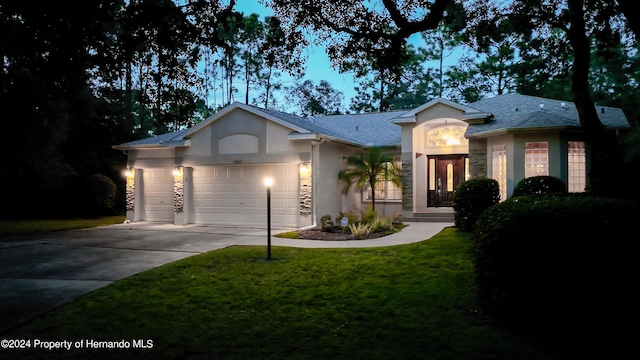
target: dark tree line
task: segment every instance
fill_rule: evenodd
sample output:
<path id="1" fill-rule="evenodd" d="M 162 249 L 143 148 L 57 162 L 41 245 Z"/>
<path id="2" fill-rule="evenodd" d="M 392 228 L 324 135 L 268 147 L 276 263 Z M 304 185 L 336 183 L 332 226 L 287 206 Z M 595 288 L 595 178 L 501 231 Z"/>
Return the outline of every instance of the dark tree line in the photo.
<path id="1" fill-rule="evenodd" d="M 275 91 L 282 86 L 278 77 L 284 72 L 295 76 L 305 73 L 300 49 L 306 44 L 300 33 L 294 31 L 284 34 L 277 18 L 258 19 L 257 14 L 245 15 L 234 10 L 236 1 L 102 0 L 69 3 L 45 2 L 36 6 L 28 1 L 5 0 L 0 3 L 0 116 L 3 120 L 0 142 L 2 149 L 0 184 L 6 192 L 2 216 L 86 215 L 85 199 L 92 174 L 103 174 L 120 184 L 125 155 L 112 150 L 112 145 L 190 126 L 208 116 L 219 107 L 235 100 L 236 80 L 241 79 L 244 87 L 258 90 L 259 97 L 245 100 L 271 107 Z M 209 103 L 212 91 L 226 93 L 221 102 Z"/>
<path id="2" fill-rule="evenodd" d="M 622 107 L 632 121 L 636 122 L 640 71 L 637 48 L 638 20 L 631 0 L 606 1 L 564 0 L 542 1 L 424 0 L 405 2 L 382 0 L 371 8 L 370 2 L 267 0 L 276 16 L 260 20 L 255 14 L 245 15 L 234 10 L 237 1 L 184 0 L 95 0 L 77 4 L 45 3 L 34 6 L 29 1 L 5 0 L 0 3 L 0 112 L 4 127 L 0 134 L 3 155 L 0 184 L 7 193 L 2 215 L 73 214 L 75 192 L 89 175 L 100 173 L 119 183 L 125 155 L 112 150 L 111 145 L 191 126 L 220 107 L 237 100 L 266 107 L 278 106 L 276 94 L 297 106 L 300 116 L 344 112 L 342 93 L 325 82 L 302 81 L 305 69 L 302 55 L 308 30 L 324 46 L 337 70 L 353 75 L 358 81 L 358 94 L 349 105 L 352 112 L 412 108 L 437 96 L 465 103 L 509 91 L 572 100 L 579 106 L 581 122 L 595 145 L 595 165 L 591 181 L 600 189 L 610 188 L 620 160 L 616 139 L 606 135 L 593 108 L 594 103 Z M 622 153 L 632 160 L 640 155 L 637 132 L 625 139 Z M 444 69 L 442 62 L 452 50 L 462 48 L 465 54 L 456 65 Z M 415 48 L 408 40 L 422 35 L 427 47 Z M 282 80 L 285 73 L 299 81 L 288 87 Z M 441 66 L 430 68 L 423 63 L 437 61 Z"/>

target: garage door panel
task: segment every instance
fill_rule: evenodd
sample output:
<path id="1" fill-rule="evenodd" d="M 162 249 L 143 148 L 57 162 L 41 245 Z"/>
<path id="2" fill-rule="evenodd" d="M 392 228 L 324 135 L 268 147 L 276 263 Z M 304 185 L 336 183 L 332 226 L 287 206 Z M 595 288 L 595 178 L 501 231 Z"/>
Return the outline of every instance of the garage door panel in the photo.
<path id="1" fill-rule="evenodd" d="M 298 192 L 297 163 L 289 165 L 261 166 L 227 166 L 195 168 L 194 173 L 199 173 L 199 177 L 193 176 L 194 190 L 195 219 L 197 223 L 261 227 L 266 226 L 266 192 L 262 179 L 266 177 L 272 177 L 276 180 L 271 192 L 272 200 L 272 226 L 295 227 L 297 222 Z M 276 211 L 281 214 L 276 218 Z M 210 183 L 213 187 L 205 186 Z"/>
<path id="2" fill-rule="evenodd" d="M 171 169 L 143 169 L 143 195 L 145 220 L 152 221 L 160 221 L 164 222 L 169 221 L 173 222 L 174 216 L 173 192 L 174 180 Z"/>
<path id="3" fill-rule="evenodd" d="M 257 193 L 257 184 L 243 184 L 242 189 L 244 192 L 255 193 L 253 194 Z"/>
<path id="4" fill-rule="evenodd" d="M 220 193 L 225 193 L 229 191 L 229 186 L 228 188 L 227 184 L 212 184 L 211 188 L 209 189 L 208 187 L 207 191 L 214 191 Z"/>
<path id="5" fill-rule="evenodd" d="M 286 199 L 272 199 L 272 205 L 273 209 L 285 209 L 288 207 L 288 203 Z"/>

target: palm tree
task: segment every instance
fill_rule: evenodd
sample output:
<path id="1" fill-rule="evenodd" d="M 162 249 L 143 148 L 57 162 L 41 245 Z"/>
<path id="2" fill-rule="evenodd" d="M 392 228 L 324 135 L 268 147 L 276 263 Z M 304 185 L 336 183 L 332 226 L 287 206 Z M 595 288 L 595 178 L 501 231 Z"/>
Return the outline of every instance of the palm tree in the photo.
<path id="1" fill-rule="evenodd" d="M 346 194 L 354 183 L 358 190 L 363 190 L 368 184 L 372 190 L 372 210 L 375 211 L 375 186 L 378 181 L 390 181 L 399 187 L 402 185 L 399 169 L 395 166 L 393 154 L 380 147 L 372 147 L 349 156 L 343 157 L 346 165 L 345 169 L 341 170 L 338 175 L 338 180 L 345 183 L 343 190 Z"/>

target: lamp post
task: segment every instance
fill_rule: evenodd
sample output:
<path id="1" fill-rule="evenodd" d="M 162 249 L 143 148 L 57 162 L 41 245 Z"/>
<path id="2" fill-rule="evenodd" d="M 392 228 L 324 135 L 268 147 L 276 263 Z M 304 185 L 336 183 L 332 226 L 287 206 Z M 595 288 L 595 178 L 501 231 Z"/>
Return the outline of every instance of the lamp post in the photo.
<path id="1" fill-rule="evenodd" d="M 267 260 L 271 260 L 271 188 L 273 184 L 273 179 L 268 177 L 264 179 L 264 183 L 267 189 L 267 237 L 268 235 L 267 244 Z"/>

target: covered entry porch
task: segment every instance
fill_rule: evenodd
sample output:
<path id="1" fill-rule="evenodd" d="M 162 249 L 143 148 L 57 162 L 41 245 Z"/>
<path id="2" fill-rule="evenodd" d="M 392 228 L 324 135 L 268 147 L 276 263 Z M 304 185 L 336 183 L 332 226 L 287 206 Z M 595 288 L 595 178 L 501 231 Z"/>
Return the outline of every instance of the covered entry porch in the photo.
<path id="1" fill-rule="evenodd" d="M 458 185 L 469 178 L 469 142 L 464 136 L 468 126 L 467 122 L 462 120 L 469 109 L 463 106 L 442 99 L 438 99 L 402 116 L 394 122 L 402 127 L 402 167 L 403 185 L 402 214 L 404 218 L 413 220 L 430 219 L 449 221 L 453 215 L 453 194 Z"/>
<path id="2" fill-rule="evenodd" d="M 453 194 L 458 185 L 468 178 L 468 141 L 463 137 L 467 124 L 461 121 L 452 119 L 436 120 L 418 125 L 413 130 L 414 135 L 413 148 L 413 186 L 412 213 L 432 212 L 436 208 L 451 208 L 453 204 Z"/>

